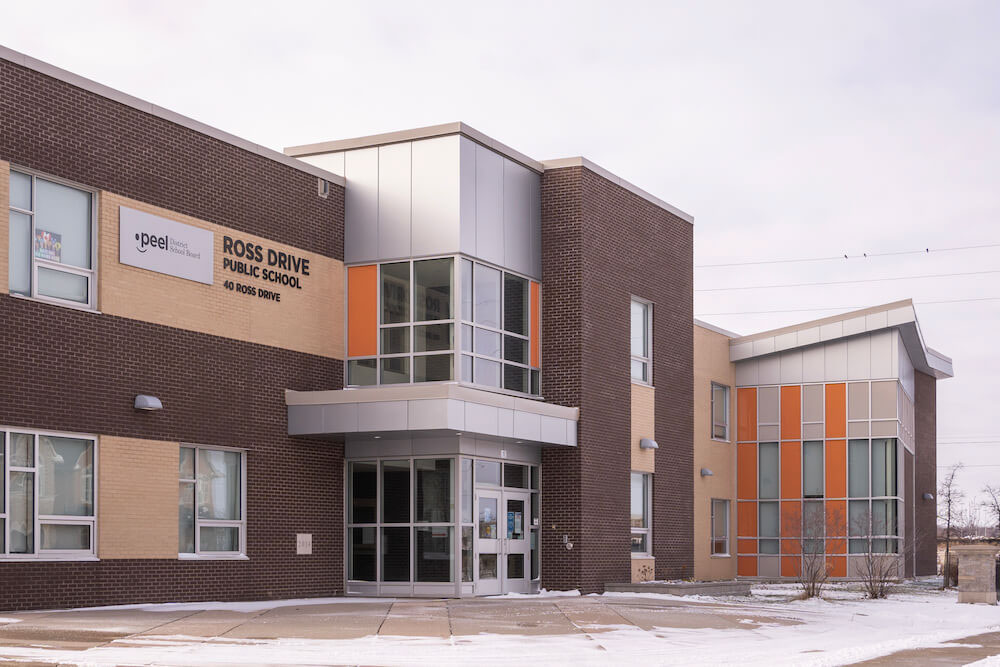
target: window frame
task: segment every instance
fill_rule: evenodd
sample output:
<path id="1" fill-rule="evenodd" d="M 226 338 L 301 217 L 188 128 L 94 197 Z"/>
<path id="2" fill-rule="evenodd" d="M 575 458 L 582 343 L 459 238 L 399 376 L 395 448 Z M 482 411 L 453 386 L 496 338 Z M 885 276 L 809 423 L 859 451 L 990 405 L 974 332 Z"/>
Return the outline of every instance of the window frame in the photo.
<path id="1" fill-rule="evenodd" d="M 247 450 L 240 448 L 189 443 L 181 443 L 178 449 L 178 457 L 182 448 L 194 449 L 193 478 L 181 478 L 178 466 L 178 485 L 182 483 L 193 483 L 195 487 L 195 504 L 193 513 L 194 531 L 194 552 L 178 552 L 178 559 L 213 560 L 249 560 L 246 553 L 247 539 Z M 237 520 L 199 519 L 197 502 L 198 496 L 197 480 L 198 472 L 199 450 L 233 452 L 241 454 L 240 467 L 240 510 L 241 518 Z M 200 551 L 200 528 L 204 527 L 237 527 L 239 531 L 239 550 L 232 552 L 210 551 Z"/>
<path id="2" fill-rule="evenodd" d="M 0 426 L 1 439 L 0 446 L 3 456 L 0 472 L 2 476 L 3 492 L 0 496 L 0 517 L 3 521 L 3 549 L 0 553 L 0 562 L 28 561 L 32 562 L 63 561 L 97 561 L 98 535 L 99 469 L 99 439 L 97 435 L 4 426 Z M 39 502 L 39 438 L 47 436 L 91 441 L 93 447 L 92 498 L 92 513 L 91 517 L 72 515 L 42 515 L 38 512 Z M 15 472 L 27 472 L 33 475 L 33 554 L 9 553 L 10 545 L 9 535 L 10 525 L 10 473 Z M 42 525 L 86 525 L 90 527 L 90 548 L 85 550 L 51 549 L 41 550 L 41 529 Z M 10 464 L 10 433 L 31 435 L 33 439 L 33 467 L 14 466 Z"/>
<path id="3" fill-rule="evenodd" d="M 31 177 L 31 211 L 15 207 L 8 195 L 8 219 L 11 212 L 16 212 L 30 217 L 29 259 L 30 257 L 31 286 L 29 295 L 11 291 L 8 284 L 8 294 L 15 297 L 36 300 L 80 310 L 97 311 L 97 299 L 99 224 L 98 218 L 99 208 L 99 193 L 97 189 L 39 171 L 10 164 L 8 171 L 8 193 L 11 187 L 12 175 L 15 172 Z M 87 269 L 37 258 L 34 251 L 37 179 L 40 179 L 88 193 L 91 197 L 90 214 L 90 246 L 91 268 Z M 82 276 L 88 279 L 87 304 L 39 294 L 37 276 L 39 267 L 70 274 Z M 9 235 L 7 241 L 8 264 L 11 250 Z"/>
<path id="4" fill-rule="evenodd" d="M 710 498 L 710 557 L 731 557 L 731 504 L 729 499 L 721 498 Z M 724 515 L 723 524 L 725 528 L 725 533 L 724 538 L 717 538 L 715 534 L 716 522 L 716 503 L 722 503 L 725 511 Z M 725 551 L 716 551 L 715 547 L 717 539 L 725 539 Z"/>
<path id="5" fill-rule="evenodd" d="M 731 442 L 730 414 L 731 408 L 731 386 L 713 381 L 710 381 L 710 407 L 711 439 L 718 442 Z M 724 437 L 719 437 L 715 435 L 715 428 L 718 424 L 715 420 L 715 388 L 724 389 L 725 411 L 725 421 L 722 425 L 725 431 Z"/>
<path id="6" fill-rule="evenodd" d="M 630 312 L 629 316 L 630 330 L 629 344 L 630 356 L 630 380 L 634 383 L 650 386 L 654 386 L 653 365 L 653 335 L 654 305 L 652 301 L 634 295 L 630 296 Z M 632 354 L 631 347 L 631 304 L 640 304 L 645 310 L 645 328 L 646 356 Z M 638 362 L 643 364 L 646 371 L 646 379 L 635 377 L 631 371 L 631 362 Z"/>
<path id="7" fill-rule="evenodd" d="M 635 535 L 644 535 L 646 550 L 642 552 L 631 551 L 631 545 L 630 547 L 631 558 L 647 558 L 652 557 L 653 553 L 652 546 L 652 527 L 653 523 L 652 512 L 652 485 L 653 477 L 652 473 L 635 470 L 630 471 L 630 511 L 631 509 L 631 485 L 635 475 L 639 475 L 644 481 L 644 496 L 643 500 L 646 526 L 642 528 L 631 526 L 631 519 L 630 522 L 630 536 Z"/>

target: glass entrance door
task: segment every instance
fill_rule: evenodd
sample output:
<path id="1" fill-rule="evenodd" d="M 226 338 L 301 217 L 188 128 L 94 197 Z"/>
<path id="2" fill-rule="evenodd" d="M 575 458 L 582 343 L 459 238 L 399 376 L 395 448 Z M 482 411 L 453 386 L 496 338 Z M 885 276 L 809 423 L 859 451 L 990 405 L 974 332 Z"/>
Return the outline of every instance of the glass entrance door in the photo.
<path id="1" fill-rule="evenodd" d="M 490 595 L 511 592 L 529 593 L 531 589 L 530 562 L 530 497 L 528 493 L 493 491 L 478 491 L 476 498 L 477 525 L 476 530 L 476 595 Z"/>

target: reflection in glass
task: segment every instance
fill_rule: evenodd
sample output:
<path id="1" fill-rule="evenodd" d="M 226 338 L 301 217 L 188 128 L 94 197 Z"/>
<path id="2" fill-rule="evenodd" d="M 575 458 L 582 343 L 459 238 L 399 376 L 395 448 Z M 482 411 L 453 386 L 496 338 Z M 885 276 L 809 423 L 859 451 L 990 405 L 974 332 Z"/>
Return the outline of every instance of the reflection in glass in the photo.
<path id="1" fill-rule="evenodd" d="M 350 523 L 376 523 L 377 477 L 377 464 L 373 462 L 351 462 L 350 467 Z"/>
<path id="2" fill-rule="evenodd" d="M 385 358 L 380 360 L 381 370 L 381 384 L 409 383 L 410 379 L 409 370 L 410 357 L 393 357 L 391 358 Z"/>
<path id="3" fill-rule="evenodd" d="M 376 548 L 375 541 L 377 528 L 373 527 L 355 527 L 350 530 L 350 541 L 349 579 L 359 581 L 376 581 Z"/>
<path id="4" fill-rule="evenodd" d="M 443 258 L 441 259 L 423 260 L 414 262 L 414 321 L 431 321 L 448 319 L 452 318 L 451 303 L 452 258 Z"/>
<path id="5" fill-rule="evenodd" d="M 382 580 L 389 582 L 410 581 L 410 529 L 406 527 L 384 527 L 382 531 L 381 549 L 382 557 Z"/>
<path id="6" fill-rule="evenodd" d="M 869 496 L 868 440 L 849 440 L 848 461 L 849 471 L 848 475 L 849 497 L 865 497 Z"/>
<path id="7" fill-rule="evenodd" d="M 497 579 L 498 575 L 497 568 L 497 554 L 480 554 L 479 561 L 479 579 Z"/>
<path id="8" fill-rule="evenodd" d="M 179 505 L 178 522 L 179 534 L 178 553 L 195 553 L 195 519 L 194 515 L 195 501 L 195 484 L 191 482 L 180 482 L 179 487 Z"/>
<path id="9" fill-rule="evenodd" d="M 474 359 L 474 383 L 482 385 L 496 387 L 501 387 L 501 363 L 477 357 Z"/>
<path id="10" fill-rule="evenodd" d="M 36 239 L 35 256 L 41 258 L 86 269 L 92 266 L 91 239 L 92 230 L 91 215 L 92 210 L 90 193 L 36 177 L 35 218 L 35 233 Z M 39 248 L 38 243 L 45 233 L 48 245 Z M 58 248 L 52 245 L 58 237 Z"/>
<path id="11" fill-rule="evenodd" d="M 195 449 L 188 447 L 181 447 L 179 458 L 179 479 L 194 479 Z"/>
<path id="12" fill-rule="evenodd" d="M 478 519 L 479 527 L 479 539 L 499 539 L 499 534 L 497 528 L 497 499 L 486 497 L 480 497 L 479 502 L 479 515 Z"/>
<path id="13" fill-rule="evenodd" d="M 508 335 L 504 336 L 504 360 L 522 364 L 528 364 L 527 353 L 527 340 Z"/>
<path id="14" fill-rule="evenodd" d="M 453 476 L 452 469 L 453 459 L 416 459 L 414 463 L 416 478 L 416 511 L 415 522 L 444 523 L 452 521 L 453 493 Z"/>
<path id="15" fill-rule="evenodd" d="M 824 494 L 824 445 L 822 441 L 805 441 L 803 445 L 803 495 L 807 498 L 821 498 Z"/>
<path id="16" fill-rule="evenodd" d="M 631 536 L 631 553 L 647 553 L 647 548 L 646 543 L 647 535 L 642 533 L 633 533 Z"/>
<path id="17" fill-rule="evenodd" d="M 444 354 L 442 355 L 427 355 L 415 356 L 413 359 L 413 382 L 434 382 L 447 381 L 453 379 L 453 375 L 452 371 L 454 354 Z"/>
<path id="18" fill-rule="evenodd" d="M 461 380 L 464 382 L 474 382 L 473 371 L 473 357 L 466 355 L 461 355 Z"/>
<path id="19" fill-rule="evenodd" d="M 34 473 L 10 471 L 9 492 L 9 553 L 34 553 Z"/>
<path id="20" fill-rule="evenodd" d="M 448 582 L 453 581 L 452 575 L 453 569 L 453 526 L 435 526 L 431 527 L 415 527 L 415 543 L 416 549 L 415 556 L 416 582 Z"/>
<path id="21" fill-rule="evenodd" d="M 30 296 L 31 292 L 31 219 L 28 215 L 11 211 L 9 215 L 9 268 L 8 272 L 9 282 L 8 288 L 10 292 Z"/>
<path id="22" fill-rule="evenodd" d="M 40 528 L 40 550 L 91 550 L 90 533 L 91 529 L 89 525 L 72 525 L 42 524 Z"/>
<path id="23" fill-rule="evenodd" d="M 504 364 L 503 370 L 504 380 L 504 388 L 513 391 L 524 392 L 528 392 L 528 369 L 523 367 L 515 366 L 508 364 Z"/>
<path id="24" fill-rule="evenodd" d="M 84 276 L 39 266 L 37 270 L 37 290 L 39 295 L 86 304 L 89 300 L 89 279 Z"/>
<path id="25" fill-rule="evenodd" d="M 473 486 L 472 459 L 465 458 L 461 460 L 461 523 L 473 523 Z M 2 459 L 0 459 L 0 464 L 2 464 Z"/>
<path id="26" fill-rule="evenodd" d="M 239 541 L 239 528 L 226 526 L 201 526 L 199 533 L 199 552 L 237 552 L 240 550 Z"/>
<path id="27" fill-rule="evenodd" d="M 473 265 L 471 261 L 462 258 L 461 263 L 462 299 L 461 312 L 461 319 L 468 321 L 472 321 L 473 317 L 472 307 L 473 301 Z"/>
<path id="28" fill-rule="evenodd" d="M 475 323 L 496 329 L 501 329 L 501 271 L 479 264 L 474 265 L 474 292 L 475 306 L 474 319 Z"/>
<path id="29" fill-rule="evenodd" d="M 473 580 L 473 528 L 470 526 L 462 526 L 462 582 L 469 582 Z"/>
<path id="30" fill-rule="evenodd" d="M 475 337 L 474 350 L 477 354 L 493 357 L 499 359 L 501 356 L 501 334 L 480 328 L 476 328 L 474 336 Z"/>
<path id="31" fill-rule="evenodd" d="M 646 500 L 648 496 L 648 476 L 644 474 L 632 472 L 631 475 L 631 499 L 630 503 L 631 511 L 631 528 L 647 528 L 647 505 Z"/>
<path id="32" fill-rule="evenodd" d="M 639 302 L 631 301 L 631 356 L 648 357 L 648 342 L 647 338 L 648 328 L 648 305 Z"/>
<path id="33" fill-rule="evenodd" d="M 504 273 L 504 291 L 503 295 L 504 305 L 504 329 L 513 333 L 528 335 L 528 302 L 529 296 L 527 280 L 509 273 Z"/>
<path id="34" fill-rule="evenodd" d="M 361 360 L 350 360 L 348 363 L 348 384 L 352 385 L 363 386 L 373 385 L 377 384 L 377 359 L 363 359 Z"/>
<path id="35" fill-rule="evenodd" d="M 93 441 L 87 440 L 50 436 L 39 436 L 38 450 L 39 458 L 39 479 L 38 512 L 42 515 L 75 516 L 93 516 Z"/>
<path id="36" fill-rule="evenodd" d="M 865 536 L 869 535 L 870 520 L 869 507 L 869 502 L 866 500 L 849 500 L 849 536 Z"/>
<path id="37" fill-rule="evenodd" d="M 406 459 L 396 461 L 382 461 L 382 520 L 386 523 L 408 523 L 410 519 L 410 462 Z"/>
<path id="38" fill-rule="evenodd" d="M 524 554 L 520 553 L 509 553 L 507 556 L 507 571 L 506 575 L 508 579 L 524 579 Z"/>
<path id="39" fill-rule="evenodd" d="M 409 290 L 410 268 L 409 262 L 399 262 L 401 263 L 384 264 L 380 266 L 382 293 L 381 324 L 388 324 L 410 322 L 409 309 L 410 294 Z"/>
<path id="40" fill-rule="evenodd" d="M 10 465 L 13 467 L 34 467 L 34 439 L 32 435 L 19 433 L 10 433 L 11 444 Z"/>
<path id="41" fill-rule="evenodd" d="M 521 465 L 517 464 L 505 463 L 503 467 L 504 483 L 505 487 L 525 489 L 528 488 L 528 466 Z"/>
<path id="42" fill-rule="evenodd" d="M 766 499 L 778 499 L 778 492 L 779 478 L 778 474 L 779 452 L 778 444 L 773 442 L 759 444 L 758 448 L 759 454 L 759 498 Z"/>
<path id="43" fill-rule="evenodd" d="M 198 516 L 202 519 L 237 520 L 241 519 L 241 456 L 240 452 L 217 450 L 199 449 L 197 472 Z M 212 532 L 212 539 L 229 539 L 220 533 Z M 202 539 L 205 534 L 203 528 Z M 204 550 L 204 541 L 201 548 Z"/>
<path id="44" fill-rule="evenodd" d="M 873 439 L 871 445 L 871 453 L 872 465 L 871 469 L 872 481 L 872 497 L 897 495 L 896 452 L 896 439 Z"/>
<path id="45" fill-rule="evenodd" d="M 434 324 L 414 327 L 414 352 L 421 352 L 445 351 L 453 349 L 454 345 L 453 338 L 453 325 L 449 324 Z"/>
<path id="46" fill-rule="evenodd" d="M 501 486 L 501 465 L 499 462 L 483 460 L 475 460 L 475 479 L 477 485 L 484 485 Z"/>
<path id="47" fill-rule="evenodd" d="M 410 327 L 406 326 L 397 327 L 381 328 L 381 355 L 407 353 L 410 351 Z"/>
<path id="48" fill-rule="evenodd" d="M 32 210 L 32 187 L 31 176 L 12 170 L 10 173 L 10 206 L 28 211 Z"/>
<path id="49" fill-rule="evenodd" d="M 538 546 L 538 531 L 534 529 L 531 533 L 530 544 L 531 566 L 531 579 L 538 579 L 539 575 Z"/>
<path id="50" fill-rule="evenodd" d="M 777 502 L 760 502 L 758 510 L 758 534 L 762 537 L 779 537 L 779 506 Z"/>

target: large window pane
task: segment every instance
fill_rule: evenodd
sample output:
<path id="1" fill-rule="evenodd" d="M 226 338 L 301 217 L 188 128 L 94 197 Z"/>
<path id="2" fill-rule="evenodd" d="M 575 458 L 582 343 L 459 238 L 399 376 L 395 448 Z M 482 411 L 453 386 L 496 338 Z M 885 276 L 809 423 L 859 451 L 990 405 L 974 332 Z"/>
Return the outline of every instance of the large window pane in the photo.
<path id="1" fill-rule="evenodd" d="M 382 264 L 380 268 L 382 293 L 381 324 L 388 324 L 410 322 L 409 305 L 410 293 L 409 289 L 410 267 L 409 261 L 400 263 Z"/>
<path id="2" fill-rule="evenodd" d="M 181 482 L 179 486 L 179 507 L 178 522 L 179 534 L 178 553 L 195 553 L 195 518 L 194 514 L 195 500 L 195 484 L 190 482 L 185 483 Z"/>
<path id="3" fill-rule="evenodd" d="M 385 384 L 406 383 L 410 383 L 409 365 L 410 359 L 408 356 L 380 359 L 381 375 L 381 383 Z"/>
<path id="4" fill-rule="evenodd" d="M 646 528 L 648 525 L 647 508 L 648 488 L 648 475 L 634 472 L 631 475 L 631 528 Z"/>
<path id="5" fill-rule="evenodd" d="M 474 496 L 473 477 L 472 466 L 474 462 L 470 459 L 461 459 L 461 519 L 462 523 L 472 523 L 473 519 L 473 500 Z"/>
<path id="6" fill-rule="evenodd" d="M 47 436 L 39 436 L 39 480 L 38 511 L 40 515 L 73 516 L 93 516 L 93 442 L 89 440 Z"/>
<path id="7" fill-rule="evenodd" d="M 413 359 L 413 382 L 436 382 L 453 380 L 453 368 L 454 354 L 445 354 L 443 355 L 429 355 L 415 356 Z"/>
<path id="8" fill-rule="evenodd" d="M 498 502 L 496 498 L 486 497 L 481 497 L 479 501 L 478 519 L 479 533 L 479 539 L 489 539 L 494 540 L 499 538 L 498 525 Z"/>
<path id="9" fill-rule="evenodd" d="M 821 501 L 807 501 L 803 503 L 802 526 L 802 536 L 812 538 L 825 536 L 825 520 L 824 503 Z"/>
<path id="10" fill-rule="evenodd" d="M 849 456 L 848 460 L 849 468 L 849 497 L 865 497 L 869 496 L 868 440 L 849 440 Z"/>
<path id="11" fill-rule="evenodd" d="M 35 257 L 87 269 L 92 267 L 92 246 L 91 193 L 38 178 L 35 182 L 37 190 L 35 200 Z"/>
<path id="12" fill-rule="evenodd" d="M 434 324 L 414 327 L 414 352 L 421 352 L 445 351 L 454 349 L 453 332 L 453 324 Z"/>
<path id="13" fill-rule="evenodd" d="M 474 321 L 479 324 L 497 329 L 501 328 L 501 271 L 479 264 L 474 265 L 474 296 L 475 302 Z"/>
<path id="14" fill-rule="evenodd" d="M 647 534 L 643 533 L 631 533 L 631 553 L 648 553 L 647 544 Z"/>
<path id="15" fill-rule="evenodd" d="M 197 470 L 198 517 L 202 519 L 233 520 L 241 520 L 241 453 L 230 451 L 200 449 Z M 216 530 L 210 533 L 210 539 L 230 539 Z M 202 550 L 204 550 L 205 529 L 202 529 Z"/>
<path id="16" fill-rule="evenodd" d="M 432 527 L 415 527 L 415 544 L 416 548 L 415 557 L 416 581 L 421 582 L 448 582 L 453 581 L 453 526 L 436 526 Z"/>
<path id="17" fill-rule="evenodd" d="M 16 433 L 10 433 L 11 443 L 10 465 L 14 467 L 34 467 L 34 436 L 30 434 Z"/>
<path id="18" fill-rule="evenodd" d="M 10 211 L 9 218 L 9 291 L 13 293 L 19 293 L 23 295 L 31 295 L 31 219 L 28 215 Z"/>
<path id="19" fill-rule="evenodd" d="M 376 581 L 376 527 L 356 527 L 351 529 L 350 536 L 349 579 L 360 581 Z"/>
<path id="20" fill-rule="evenodd" d="M 760 502 L 758 509 L 759 514 L 758 521 L 758 534 L 762 537 L 779 537 L 779 506 L 777 502 Z"/>
<path id="21" fill-rule="evenodd" d="M 515 366 L 508 364 L 504 364 L 503 369 L 504 380 L 503 384 L 504 388 L 513 391 L 522 392 L 526 393 L 528 390 L 528 369 L 523 367 Z"/>
<path id="22" fill-rule="evenodd" d="M 729 501 L 722 499 L 713 499 L 711 502 L 711 521 L 712 537 L 711 554 L 724 554 L 728 553 L 729 511 Z"/>
<path id="23" fill-rule="evenodd" d="M 468 321 L 473 321 L 473 264 L 470 260 L 463 259 L 461 262 L 461 276 L 462 292 L 461 319 Z"/>
<path id="24" fill-rule="evenodd" d="M 461 547 L 462 569 L 462 582 L 471 582 L 473 579 L 473 530 L 472 526 L 463 526 L 461 529 L 461 535 L 462 543 Z"/>
<path id="25" fill-rule="evenodd" d="M 777 443 L 760 443 L 759 448 L 759 498 L 764 499 L 778 498 L 779 480 L 779 448 Z"/>
<path id="26" fill-rule="evenodd" d="M 648 381 L 648 363 L 633 359 L 630 362 L 630 370 L 632 379 L 640 380 L 644 382 Z"/>
<path id="27" fill-rule="evenodd" d="M 712 383 L 711 387 L 712 399 L 712 437 L 719 439 L 728 439 L 728 387 Z"/>
<path id="28" fill-rule="evenodd" d="M 348 385 L 367 386 L 377 384 L 377 359 L 363 359 L 361 360 L 350 360 L 348 363 Z"/>
<path id="29" fill-rule="evenodd" d="M 402 326 L 400 327 L 391 327 L 381 329 L 381 348 L 380 353 L 384 355 L 406 353 L 410 351 L 410 326 Z"/>
<path id="30" fill-rule="evenodd" d="M 871 471 L 872 477 L 872 496 L 897 496 L 896 445 L 895 439 L 874 439 L 872 443 L 871 453 L 872 465 Z"/>
<path id="31" fill-rule="evenodd" d="M 414 321 L 428 321 L 452 319 L 451 302 L 452 259 L 447 257 L 442 259 L 424 260 L 414 262 Z"/>
<path id="32" fill-rule="evenodd" d="M 190 447 L 181 447 L 179 457 L 179 479 L 194 479 L 195 475 L 194 471 L 195 463 L 195 449 Z"/>
<path id="33" fill-rule="evenodd" d="M 237 552 L 240 550 L 239 537 L 239 527 L 234 527 L 202 526 L 199 535 L 200 541 L 199 550 L 202 552 Z"/>
<path id="34" fill-rule="evenodd" d="M 389 527 L 382 529 L 381 549 L 382 555 L 382 580 L 389 582 L 405 582 L 410 581 L 410 527 Z"/>
<path id="35" fill-rule="evenodd" d="M 40 550 L 91 550 L 91 527 L 87 525 L 71 525 L 41 524 L 40 529 Z"/>
<path id="36" fill-rule="evenodd" d="M 497 359 L 501 358 L 501 334 L 484 329 L 475 328 L 475 340 L 474 351 L 478 354 L 489 356 Z"/>
<path id="37" fill-rule="evenodd" d="M 504 338 L 504 360 L 522 364 L 528 364 L 528 359 L 527 354 L 528 340 L 507 335 Z"/>
<path id="38" fill-rule="evenodd" d="M 482 485 L 501 486 L 501 463 L 493 461 L 475 460 L 475 481 L 476 485 Z"/>
<path id="39" fill-rule="evenodd" d="M 460 379 L 464 382 L 474 382 L 473 371 L 473 357 L 466 355 L 461 355 L 461 374 Z"/>
<path id="40" fill-rule="evenodd" d="M 869 502 L 866 500 L 851 500 L 849 503 L 849 536 L 865 536 L 869 535 L 869 523 L 870 519 L 869 508 Z"/>
<path id="41" fill-rule="evenodd" d="M 511 488 L 527 489 L 529 485 L 529 467 L 524 465 L 505 463 L 503 467 L 504 486 Z"/>
<path id="42" fill-rule="evenodd" d="M 10 171 L 10 206 L 29 211 L 32 209 L 31 198 L 31 189 L 32 187 L 31 176 L 15 171 Z"/>
<path id="43" fill-rule="evenodd" d="M 354 523 L 376 523 L 377 488 L 377 464 L 373 462 L 351 462 L 350 467 L 350 507 L 349 522 Z"/>
<path id="44" fill-rule="evenodd" d="M 898 535 L 897 512 L 897 500 L 872 500 L 872 535 Z"/>
<path id="45" fill-rule="evenodd" d="M 503 296 L 504 308 L 504 330 L 523 335 L 528 335 L 528 315 L 529 311 L 528 304 L 529 298 L 528 283 L 526 279 L 508 273 L 504 273 L 504 292 Z"/>
<path id="46" fill-rule="evenodd" d="M 410 519 L 410 463 L 407 459 L 398 461 L 382 461 L 382 520 L 386 523 L 408 523 Z"/>
<path id="47" fill-rule="evenodd" d="M 477 357 L 474 360 L 474 383 L 482 385 L 496 387 L 501 387 L 501 363 Z"/>
<path id="48" fill-rule="evenodd" d="M 648 357 L 648 304 L 632 300 L 631 305 L 631 355 L 641 357 Z"/>
<path id="49" fill-rule="evenodd" d="M 85 304 L 89 302 L 89 277 L 39 266 L 37 270 L 37 291 L 39 295 L 54 298 Z"/>
<path id="50" fill-rule="evenodd" d="M 454 504 L 453 497 L 453 459 L 416 459 L 414 463 L 416 478 L 415 501 L 416 511 L 415 522 L 421 522 L 444 523 L 453 521 L 452 510 Z"/>
<path id="51" fill-rule="evenodd" d="M 822 441 L 805 441 L 803 445 L 803 493 L 806 498 L 819 498 L 824 496 L 824 462 L 823 449 L 824 445 Z"/>
<path id="52" fill-rule="evenodd" d="M 12 472 L 10 474 L 8 519 L 10 524 L 9 529 L 9 552 L 20 554 L 34 553 L 34 474 L 25 472 Z"/>

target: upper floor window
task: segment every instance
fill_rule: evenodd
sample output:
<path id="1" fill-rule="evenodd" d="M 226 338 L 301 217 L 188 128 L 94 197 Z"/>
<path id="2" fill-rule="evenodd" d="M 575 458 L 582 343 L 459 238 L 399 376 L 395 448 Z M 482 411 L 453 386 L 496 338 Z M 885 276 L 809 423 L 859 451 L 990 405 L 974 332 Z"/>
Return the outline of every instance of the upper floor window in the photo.
<path id="1" fill-rule="evenodd" d="M 711 388 L 712 439 L 729 441 L 729 387 L 712 382 Z"/>
<path id="2" fill-rule="evenodd" d="M 62 559 L 94 556 L 95 551 L 95 443 L 93 439 L 18 430 L 0 431 L 0 558 L 35 558 Z"/>
<path id="3" fill-rule="evenodd" d="M 239 556 L 245 552 L 244 455 L 243 451 L 184 446 L 180 448 L 179 469 L 179 553 L 215 556 Z"/>
<path id="4" fill-rule="evenodd" d="M 631 302 L 631 312 L 630 323 L 631 335 L 630 339 L 631 353 L 631 379 L 652 385 L 651 361 L 652 357 L 652 304 L 634 297 Z"/>
<path id="5" fill-rule="evenodd" d="M 10 174 L 9 292 L 77 306 L 94 307 L 94 275 L 95 253 L 94 213 L 95 195 L 91 192 L 27 172 L 12 170 Z"/>
<path id="6" fill-rule="evenodd" d="M 730 501 L 726 499 L 711 499 L 711 527 L 712 531 L 711 552 L 712 555 L 729 555 L 729 521 Z"/>

